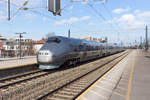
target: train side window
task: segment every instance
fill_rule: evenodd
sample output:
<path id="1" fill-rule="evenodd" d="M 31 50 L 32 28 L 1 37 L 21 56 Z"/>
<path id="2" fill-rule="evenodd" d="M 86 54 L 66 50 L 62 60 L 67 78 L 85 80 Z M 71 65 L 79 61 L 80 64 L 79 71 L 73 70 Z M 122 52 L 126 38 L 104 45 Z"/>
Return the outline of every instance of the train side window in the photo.
<path id="1" fill-rule="evenodd" d="M 88 46 L 86 46 L 86 50 L 88 51 Z"/>
<path id="2" fill-rule="evenodd" d="M 75 48 L 74 51 L 77 52 L 77 48 Z"/>
<path id="3" fill-rule="evenodd" d="M 94 49 L 94 46 L 91 46 L 91 51 L 95 50 Z"/>
<path id="4" fill-rule="evenodd" d="M 83 51 L 83 45 L 79 45 L 79 50 L 82 51 Z"/>
<path id="5" fill-rule="evenodd" d="M 98 50 L 98 46 L 97 47 L 96 45 L 95 50 Z"/>

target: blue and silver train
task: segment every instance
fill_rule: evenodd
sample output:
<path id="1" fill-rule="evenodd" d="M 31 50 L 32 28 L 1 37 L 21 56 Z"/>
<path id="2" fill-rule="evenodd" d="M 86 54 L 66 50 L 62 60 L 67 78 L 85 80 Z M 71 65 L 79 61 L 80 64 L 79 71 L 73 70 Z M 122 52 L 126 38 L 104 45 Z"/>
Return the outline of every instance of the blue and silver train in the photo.
<path id="1" fill-rule="evenodd" d="M 40 69 L 53 69 L 58 68 L 62 65 L 65 64 L 76 64 L 77 62 L 81 62 L 89 60 L 100 57 L 111 54 L 122 51 L 122 49 L 116 45 L 109 45 L 109 44 L 92 41 L 91 41 L 80 39 L 69 38 L 61 36 L 55 36 L 48 38 L 48 39 L 39 51 L 37 55 L 37 60 Z"/>

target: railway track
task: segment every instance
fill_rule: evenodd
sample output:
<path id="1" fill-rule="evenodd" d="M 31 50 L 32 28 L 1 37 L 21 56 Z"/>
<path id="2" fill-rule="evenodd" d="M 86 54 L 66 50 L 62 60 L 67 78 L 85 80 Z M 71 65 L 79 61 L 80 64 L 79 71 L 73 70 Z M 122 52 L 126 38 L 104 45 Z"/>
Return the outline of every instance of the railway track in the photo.
<path id="1" fill-rule="evenodd" d="M 0 79 L 0 90 L 2 88 L 6 88 L 6 87 L 14 85 L 25 81 L 30 80 L 34 78 L 35 78 L 45 75 L 50 74 L 47 72 L 42 71 L 44 70 L 38 70 L 36 71 L 35 71 L 23 74 L 19 75 L 18 75 L 11 77 Z"/>
<path id="2" fill-rule="evenodd" d="M 36 73 L 24 76 L 23 74 L 21 77 L 17 77 L 10 79 L 1 80 L 0 83 L 0 100 L 25 100 L 38 99 L 42 99 L 46 97 L 48 94 L 56 96 L 55 92 L 64 88 L 64 87 L 68 87 L 68 86 L 71 82 L 72 84 L 77 81 L 74 80 L 81 80 L 82 77 L 88 75 L 88 73 L 92 73 L 92 71 L 97 70 L 100 68 L 103 68 L 101 70 L 105 71 L 102 73 L 106 72 L 106 67 L 103 67 L 101 66 L 104 66 L 121 57 L 127 53 L 121 53 L 99 60 L 101 61 L 96 61 L 77 67 L 64 70 L 54 71 L 55 70 L 48 72 L 40 71 Z M 77 87 L 82 87 L 82 90 L 87 86 L 86 84 L 87 82 L 82 81 Z M 91 84 L 94 80 L 92 81 L 91 82 L 93 75 L 91 78 L 87 77 L 88 78 L 83 78 L 83 80 L 89 80 Z M 67 94 L 66 90 L 64 94 Z M 83 86 L 85 85 L 85 87 L 84 88 L 81 86 Z M 94 74 L 97 76 L 99 75 Z M 79 90 L 78 88 L 77 92 Z M 75 91 L 74 94 L 75 96 Z M 74 88 L 73 90 L 75 90 Z M 57 93 L 59 93 L 58 91 Z M 94 67 L 91 67 L 92 66 Z"/>
<path id="3" fill-rule="evenodd" d="M 87 73 L 71 81 L 56 89 L 55 90 L 48 93 L 36 99 L 37 100 L 72 100 L 79 96 L 79 94 L 80 94 L 93 84 L 93 83 L 101 77 L 106 73 L 125 57 L 126 57 L 127 54 L 123 54 L 125 55 L 122 55 L 103 65 L 98 67 L 99 68 L 94 69 Z"/>

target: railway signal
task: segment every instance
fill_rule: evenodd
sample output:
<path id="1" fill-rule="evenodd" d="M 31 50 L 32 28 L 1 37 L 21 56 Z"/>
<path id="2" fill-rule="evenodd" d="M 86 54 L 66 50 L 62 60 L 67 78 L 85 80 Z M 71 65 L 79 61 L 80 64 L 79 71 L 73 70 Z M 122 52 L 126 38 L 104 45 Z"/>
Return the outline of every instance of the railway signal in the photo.
<path id="1" fill-rule="evenodd" d="M 60 4 L 60 0 L 48 0 L 48 11 L 52 12 L 55 16 L 57 15 L 61 15 L 61 9 Z"/>
<path id="2" fill-rule="evenodd" d="M 8 0 L 7 5 L 8 16 L 8 20 L 10 20 L 10 0 Z"/>

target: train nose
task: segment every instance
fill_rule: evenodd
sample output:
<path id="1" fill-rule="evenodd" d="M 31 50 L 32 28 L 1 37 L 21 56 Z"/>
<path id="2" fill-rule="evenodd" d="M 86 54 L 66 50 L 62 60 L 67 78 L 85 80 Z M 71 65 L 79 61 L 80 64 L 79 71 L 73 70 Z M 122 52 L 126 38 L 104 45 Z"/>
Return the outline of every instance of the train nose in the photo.
<path id="1" fill-rule="evenodd" d="M 45 63 L 49 63 L 53 61 L 53 53 L 47 50 L 41 50 L 40 52 L 39 50 L 38 57 L 38 62 Z"/>

